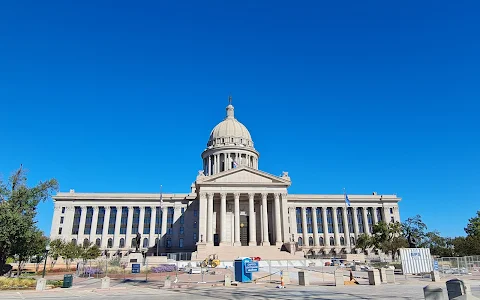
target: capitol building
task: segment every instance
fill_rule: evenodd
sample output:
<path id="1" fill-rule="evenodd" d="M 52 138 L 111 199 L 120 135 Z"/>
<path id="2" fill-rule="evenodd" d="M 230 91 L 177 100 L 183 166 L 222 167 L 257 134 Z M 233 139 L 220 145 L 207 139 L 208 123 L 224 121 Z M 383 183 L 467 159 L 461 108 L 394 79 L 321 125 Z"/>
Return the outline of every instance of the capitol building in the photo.
<path id="1" fill-rule="evenodd" d="M 231 98 L 226 110 L 226 116 L 211 132 L 206 146 L 201 155 L 203 168 L 189 188 L 190 193 L 107 193 L 59 192 L 54 197 L 54 212 L 50 236 L 52 240 L 57 238 L 81 244 L 87 241 L 98 245 L 108 256 L 125 255 L 135 250 L 136 238 L 140 234 L 140 249 L 152 256 L 168 253 L 188 253 L 192 259 L 203 259 L 210 254 L 217 254 L 221 260 L 233 259 L 239 256 L 259 256 L 263 259 L 298 258 L 308 253 L 328 257 L 362 251 L 354 247 L 357 239 L 360 234 L 371 234 L 374 223 L 382 221 L 387 222 L 400 221 L 398 202 L 401 200 L 395 195 L 380 195 L 375 192 L 364 195 L 348 195 L 349 203 L 345 202 L 345 195 L 311 194 L 289 194 L 288 190 L 294 179 L 286 172 L 278 176 L 260 170 L 259 155 L 249 131 L 235 116 Z"/>

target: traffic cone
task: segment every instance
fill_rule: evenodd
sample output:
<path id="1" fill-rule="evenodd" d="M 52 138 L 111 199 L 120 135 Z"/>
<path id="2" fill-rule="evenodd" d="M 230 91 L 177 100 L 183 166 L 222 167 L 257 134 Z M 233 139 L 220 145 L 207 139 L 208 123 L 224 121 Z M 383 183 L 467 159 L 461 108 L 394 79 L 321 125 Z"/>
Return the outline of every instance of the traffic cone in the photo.
<path id="1" fill-rule="evenodd" d="M 281 274 L 281 287 L 279 288 L 285 288 L 285 284 L 283 278 L 283 272 L 282 270 L 280 276 Z"/>

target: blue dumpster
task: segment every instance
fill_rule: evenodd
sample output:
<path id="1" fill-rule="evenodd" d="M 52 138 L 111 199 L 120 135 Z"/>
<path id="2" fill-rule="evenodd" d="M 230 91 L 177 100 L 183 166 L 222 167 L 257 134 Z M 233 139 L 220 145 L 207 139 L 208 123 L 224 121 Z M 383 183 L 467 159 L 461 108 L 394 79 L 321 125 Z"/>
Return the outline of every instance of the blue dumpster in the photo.
<path id="1" fill-rule="evenodd" d="M 240 282 L 248 282 L 252 281 L 252 274 L 251 272 L 247 272 L 245 265 L 253 260 L 247 257 L 244 258 L 239 258 L 234 261 L 235 277 L 235 281 Z"/>

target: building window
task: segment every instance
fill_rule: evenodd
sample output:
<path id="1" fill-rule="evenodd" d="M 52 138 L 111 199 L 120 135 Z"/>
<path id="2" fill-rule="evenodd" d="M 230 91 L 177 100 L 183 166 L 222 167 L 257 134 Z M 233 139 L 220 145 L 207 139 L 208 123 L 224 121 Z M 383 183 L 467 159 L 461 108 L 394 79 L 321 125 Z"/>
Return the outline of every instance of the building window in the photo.
<path id="1" fill-rule="evenodd" d="M 298 237 L 298 246 L 303 246 L 303 241 L 302 237 Z"/>
<path id="2" fill-rule="evenodd" d="M 96 234 L 102 234 L 103 232 L 103 227 L 105 215 L 105 209 L 104 207 L 100 207 L 99 210 L 97 221 Z"/>
<path id="3" fill-rule="evenodd" d="M 58 234 L 62 234 L 62 227 L 59 227 Z"/>
<path id="4" fill-rule="evenodd" d="M 357 208 L 357 215 L 358 227 L 359 233 L 363 233 L 365 232 L 364 228 L 363 213 L 362 208 Z"/>
<path id="5" fill-rule="evenodd" d="M 180 224 L 184 224 L 184 217 L 183 214 L 180 218 Z"/>
<path id="6" fill-rule="evenodd" d="M 120 230 L 120 234 L 126 234 L 127 225 L 128 215 L 128 208 L 126 207 L 122 207 L 121 220 Z"/>
<path id="7" fill-rule="evenodd" d="M 174 211 L 174 207 L 168 207 L 167 212 L 167 234 L 173 234 L 173 225 Z"/>
<path id="8" fill-rule="evenodd" d="M 319 244 L 320 246 L 324 246 L 324 238 L 323 237 L 319 237 Z"/>
<path id="9" fill-rule="evenodd" d="M 350 237 L 350 240 L 351 246 L 355 245 L 355 237 Z"/>
<path id="10" fill-rule="evenodd" d="M 71 240 L 71 243 L 75 245 L 77 244 L 77 240 L 75 238 Z"/>
<path id="11" fill-rule="evenodd" d="M 198 210 L 194 210 L 194 217 L 198 217 Z"/>
<path id="12" fill-rule="evenodd" d="M 181 210 L 181 214 L 184 214 L 185 210 L 186 209 L 182 207 Z"/>
<path id="13" fill-rule="evenodd" d="M 180 238 L 179 241 L 179 248 L 183 248 L 184 245 L 183 241 L 184 242 L 183 238 Z"/>
<path id="14" fill-rule="evenodd" d="M 114 234 L 115 230 L 116 217 L 117 213 L 117 209 L 116 207 L 112 207 L 110 211 L 110 215 L 108 229 L 108 234 Z"/>
<path id="15" fill-rule="evenodd" d="M 330 237 L 329 242 L 330 242 L 330 246 L 334 246 L 335 245 L 335 241 L 333 237 Z"/>
<path id="16" fill-rule="evenodd" d="M 85 238 L 83 242 L 83 247 L 86 248 L 90 246 L 90 242 L 88 238 Z"/>
<path id="17" fill-rule="evenodd" d="M 61 212 L 62 214 L 65 213 L 65 207 L 62 207 Z"/>
<path id="18" fill-rule="evenodd" d="M 345 238 L 344 237 L 340 237 L 340 244 L 341 246 L 345 246 Z"/>
<path id="19" fill-rule="evenodd" d="M 180 234 L 182 234 L 183 236 L 184 232 L 184 228 L 182 225 L 180 228 Z"/>
<path id="20" fill-rule="evenodd" d="M 91 233 L 91 229 L 93 214 L 93 208 L 91 207 L 87 207 L 86 219 L 85 223 L 84 234 L 89 234 Z"/>
<path id="21" fill-rule="evenodd" d="M 197 222 L 195 221 L 193 225 L 193 228 L 197 228 Z"/>
<path id="22" fill-rule="evenodd" d="M 336 213 L 337 211 L 337 220 L 339 233 L 344 233 L 344 228 L 343 217 L 342 208 L 337 208 Z"/>
<path id="23" fill-rule="evenodd" d="M 327 211 L 327 217 L 328 233 L 332 233 L 334 232 L 333 219 L 332 208 L 330 207 L 328 207 L 326 213 Z"/>
<path id="24" fill-rule="evenodd" d="M 393 215 L 391 218 L 391 223 L 394 223 L 395 221 Z"/>
<path id="25" fill-rule="evenodd" d="M 318 233 L 323 233 L 323 221 L 321 208 L 316 208 L 317 222 L 317 229 Z"/>
<path id="26" fill-rule="evenodd" d="M 143 234 L 149 234 L 150 232 L 151 214 L 151 209 L 150 207 L 146 207 L 145 210 L 144 219 Z"/>
<path id="27" fill-rule="evenodd" d="M 79 232 L 79 226 L 81 214 L 81 208 L 79 207 L 75 207 L 74 217 L 73 222 L 72 230 L 72 234 L 78 234 Z"/>
<path id="28" fill-rule="evenodd" d="M 302 226 L 302 218 L 301 209 L 302 208 L 298 207 L 296 209 L 296 219 L 297 229 L 297 233 L 303 233 Z"/>
<path id="29" fill-rule="evenodd" d="M 136 248 L 136 243 L 137 245 L 136 241 L 136 238 L 132 238 L 130 246 L 130 248 Z"/>
<path id="30" fill-rule="evenodd" d="M 125 239 L 123 238 L 120 239 L 119 248 L 124 248 L 125 246 Z"/>
<path id="31" fill-rule="evenodd" d="M 166 242 L 166 246 L 167 248 L 171 248 L 172 246 L 172 240 L 171 239 L 167 239 Z"/>
<path id="32" fill-rule="evenodd" d="M 374 232 L 373 231 L 373 219 L 372 208 L 370 207 L 368 208 L 367 209 L 367 218 L 369 230 L 370 233 Z"/>
<path id="33" fill-rule="evenodd" d="M 197 233 L 193 233 L 193 241 L 195 242 L 199 241 L 197 239 Z"/>
<path id="34" fill-rule="evenodd" d="M 393 208 L 390 208 L 390 214 L 393 214 Z"/>
<path id="35" fill-rule="evenodd" d="M 383 217 L 382 210 L 383 209 L 379 208 L 374 209 L 376 210 L 378 222 L 383 222 Z"/>
<path id="36" fill-rule="evenodd" d="M 114 247 L 113 246 L 113 242 L 112 238 L 109 238 L 107 243 L 107 247 L 110 248 Z"/>
<path id="37" fill-rule="evenodd" d="M 64 220 L 64 219 L 63 215 L 60 219 L 60 224 L 63 224 Z"/>
<path id="38" fill-rule="evenodd" d="M 160 209 L 160 207 L 156 207 L 156 212 L 155 229 L 155 234 L 161 234 L 162 232 L 162 224 L 163 214 L 163 210 Z"/>
<path id="39" fill-rule="evenodd" d="M 313 237 L 309 237 L 309 246 L 313 246 L 314 240 L 313 242 Z"/>
<path id="40" fill-rule="evenodd" d="M 144 238 L 143 243 L 143 248 L 148 248 L 149 241 L 148 238 Z"/>
<path id="41" fill-rule="evenodd" d="M 354 229 L 353 216 L 353 210 L 350 206 L 347 210 L 347 214 L 348 224 L 349 233 L 354 233 Z"/>
<path id="42" fill-rule="evenodd" d="M 312 210 L 309 206 L 307 209 L 306 207 L 307 230 L 308 233 L 313 233 L 312 218 Z"/>
<path id="43" fill-rule="evenodd" d="M 139 218 L 140 212 L 140 208 L 138 207 L 134 207 L 133 212 L 132 232 L 132 234 L 137 234 L 138 232 L 139 226 L 139 222 L 140 216 Z"/>
<path id="44" fill-rule="evenodd" d="M 100 238 L 97 238 L 95 244 L 96 246 L 100 247 L 101 243 L 101 242 Z"/>

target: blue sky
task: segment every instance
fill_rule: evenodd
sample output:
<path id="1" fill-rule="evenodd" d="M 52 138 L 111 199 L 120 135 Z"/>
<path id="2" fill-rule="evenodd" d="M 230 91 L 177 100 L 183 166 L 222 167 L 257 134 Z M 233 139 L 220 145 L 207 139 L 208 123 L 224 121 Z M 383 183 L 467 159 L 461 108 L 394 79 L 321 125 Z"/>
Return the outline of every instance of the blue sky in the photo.
<path id="1" fill-rule="evenodd" d="M 79 192 L 158 192 L 161 183 L 165 192 L 187 192 L 202 164 L 200 157 L 212 128 L 224 118 L 228 95 L 232 94 L 237 118 L 247 126 L 260 153 L 260 168 L 275 175 L 288 170 L 293 182 L 289 193 L 341 193 L 344 186 L 350 194 L 372 193 L 397 194 L 401 198 L 401 219 L 420 214 L 431 230 L 436 229 L 445 235 L 461 235 L 468 219 L 479 209 L 478 201 L 480 174 L 478 103 L 480 96 L 480 35 L 479 4 L 474 1 L 313 1 L 309 2 L 259 1 L 156 1 L 136 3 L 125 1 L 84 1 L 73 4 L 66 1 L 13 1 L 2 3 L 0 15 L 0 172 L 6 176 L 22 163 L 30 172 L 30 184 L 52 177 L 58 178 L 62 192 L 73 188 Z M 53 204 L 51 200 L 39 206 L 39 226 L 49 233 Z"/>

